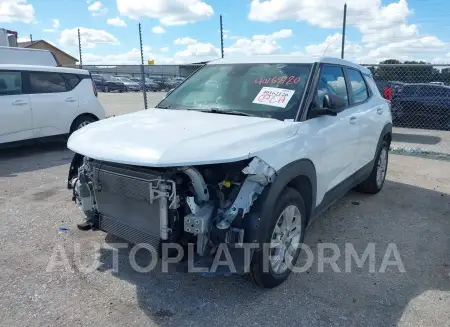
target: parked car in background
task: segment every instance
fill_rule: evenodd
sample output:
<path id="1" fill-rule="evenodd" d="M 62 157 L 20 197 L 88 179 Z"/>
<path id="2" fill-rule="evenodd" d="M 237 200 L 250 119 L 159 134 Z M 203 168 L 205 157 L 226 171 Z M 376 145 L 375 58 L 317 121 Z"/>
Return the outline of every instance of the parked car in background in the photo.
<path id="1" fill-rule="evenodd" d="M 105 111 L 97 97 L 97 90 L 89 72 L 85 70 L 58 67 L 25 65 L 0 65 L 0 144 L 39 138 L 67 135 L 88 124 L 105 118 Z"/>
<path id="2" fill-rule="evenodd" d="M 132 91 L 137 92 L 141 90 L 142 88 L 140 84 L 128 78 L 122 77 L 114 77 L 125 84 L 125 91 Z"/>
<path id="3" fill-rule="evenodd" d="M 397 95 L 393 99 L 391 104 L 394 126 L 417 128 L 445 130 L 450 130 L 450 87 L 446 86 L 429 84 L 405 84 Z"/>
<path id="4" fill-rule="evenodd" d="M 126 89 L 125 84 L 121 81 L 117 79 L 112 76 L 108 75 L 92 74 L 92 78 L 96 85 L 97 89 L 103 92 L 108 92 L 117 91 L 122 92 L 126 91 Z"/>
<path id="5" fill-rule="evenodd" d="M 391 101 L 396 94 L 401 91 L 402 86 L 406 83 L 395 81 L 390 81 L 376 80 L 376 84 L 379 91 L 385 99 Z"/>
<path id="6" fill-rule="evenodd" d="M 152 92 L 158 91 L 159 87 L 159 84 L 149 78 L 145 78 L 145 85 L 146 91 L 154 91 Z M 142 85 L 141 78 L 135 77 L 134 77 L 130 79 L 136 82 L 140 84 L 138 85 Z M 142 87 L 141 88 L 142 90 Z"/>
<path id="7" fill-rule="evenodd" d="M 178 85 L 179 83 L 176 82 L 171 78 L 167 76 L 161 76 L 163 77 L 156 76 L 152 76 L 151 79 L 158 84 L 158 91 L 168 91 L 171 89 L 172 89 Z"/>

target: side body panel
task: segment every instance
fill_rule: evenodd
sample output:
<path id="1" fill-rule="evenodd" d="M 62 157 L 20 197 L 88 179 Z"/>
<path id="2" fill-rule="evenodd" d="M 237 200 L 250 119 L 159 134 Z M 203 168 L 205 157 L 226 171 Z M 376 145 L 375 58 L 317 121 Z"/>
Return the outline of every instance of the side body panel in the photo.
<path id="1" fill-rule="evenodd" d="M 0 95 L 0 143 L 4 143 L 25 140 L 33 137 L 32 121 L 30 103 L 29 95 L 25 95 Z"/>

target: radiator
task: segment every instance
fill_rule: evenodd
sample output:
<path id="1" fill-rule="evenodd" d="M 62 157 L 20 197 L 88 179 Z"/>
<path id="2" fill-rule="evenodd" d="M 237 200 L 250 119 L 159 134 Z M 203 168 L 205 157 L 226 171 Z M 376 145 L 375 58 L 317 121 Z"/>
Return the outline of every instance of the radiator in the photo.
<path id="1" fill-rule="evenodd" d="M 161 211 L 160 201 L 167 201 L 167 199 L 153 199 L 151 195 L 153 189 L 158 188 L 161 182 L 161 178 L 154 173 L 128 166 L 117 166 L 106 163 L 93 161 L 91 167 L 93 174 L 93 182 L 96 190 L 95 199 L 97 208 L 99 215 L 99 228 L 104 231 L 112 234 L 134 244 L 143 243 L 147 243 L 158 249 L 161 238 L 161 214 L 167 215 L 167 207 L 164 214 Z"/>

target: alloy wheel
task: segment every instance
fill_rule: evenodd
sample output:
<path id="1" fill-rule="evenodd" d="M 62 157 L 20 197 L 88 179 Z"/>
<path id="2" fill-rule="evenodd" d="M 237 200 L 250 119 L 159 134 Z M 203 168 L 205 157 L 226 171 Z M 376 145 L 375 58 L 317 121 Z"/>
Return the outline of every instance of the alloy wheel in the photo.
<path id="1" fill-rule="evenodd" d="M 387 165 L 387 150 L 384 146 L 381 150 L 378 161 L 377 166 L 377 170 L 376 181 L 378 188 L 379 186 L 380 188 L 384 181 L 386 175 Z"/>
<path id="2" fill-rule="evenodd" d="M 272 270 L 276 274 L 283 274 L 287 269 L 292 267 L 295 255 L 300 245 L 299 245 L 302 229 L 302 223 L 300 211 L 296 205 L 290 205 L 284 209 L 280 215 L 276 223 L 272 234 L 270 248 L 270 258 L 269 258 Z"/>

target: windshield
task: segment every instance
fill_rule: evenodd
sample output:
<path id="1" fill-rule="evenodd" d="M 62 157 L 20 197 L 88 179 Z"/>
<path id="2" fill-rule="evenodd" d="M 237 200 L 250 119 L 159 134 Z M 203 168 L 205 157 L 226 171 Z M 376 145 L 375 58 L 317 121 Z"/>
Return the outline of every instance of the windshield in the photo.
<path id="1" fill-rule="evenodd" d="M 311 68 L 311 64 L 225 64 L 223 65 L 207 65 L 199 70 L 171 93 L 157 107 L 173 109 L 218 110 L 222 112 L 231 111 L 238 111 L 253 116 L 281 119 L 295 119 Z"/>

